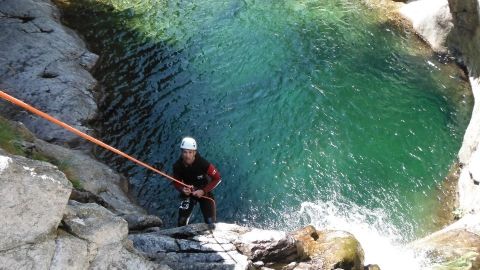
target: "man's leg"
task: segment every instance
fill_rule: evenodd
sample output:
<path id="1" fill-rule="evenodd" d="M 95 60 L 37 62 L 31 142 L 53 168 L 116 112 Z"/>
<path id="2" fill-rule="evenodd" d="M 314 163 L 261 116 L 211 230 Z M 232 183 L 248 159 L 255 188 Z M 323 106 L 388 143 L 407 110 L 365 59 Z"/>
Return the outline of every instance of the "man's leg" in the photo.
<path id="1" fill-rule="evenodd" d="M 214 202 L 210 200 L 204 198 L 199 200 L 202 213 L 204 218 L 204 222 L 207 224 L 212 224 L 216 222 L 216 211 Z M 206 196 L 211 197 L 209 198 L 214 199 L 213 194 L 209 192 Z"/>
<path id="2" fill-rule="evenodd" d="M 188 224 L 191 215 L 193 211 L 195 205 L 197 201 L 194 199 L 190 197 L 185 197 L 181 202 L 179 208 L 178 221 L 177 226 L 184 226 Z"/>

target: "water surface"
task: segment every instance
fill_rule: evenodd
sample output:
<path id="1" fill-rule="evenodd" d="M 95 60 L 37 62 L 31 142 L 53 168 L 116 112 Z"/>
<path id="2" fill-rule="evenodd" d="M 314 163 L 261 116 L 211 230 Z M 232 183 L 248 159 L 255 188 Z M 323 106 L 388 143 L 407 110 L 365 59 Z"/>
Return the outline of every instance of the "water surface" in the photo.
<path id="1" fill-rule="evenodd" d="M 431 230 L 438 206 L 438 187 L 454 160 L 467 124 L 472 102 L 465 83 L 454 70 L 432 58 L 412 33 L 384 22 L 379 14 L 354 1 L 337 0 L 193 1 L 130 1 L 110 0 L 65 10 L 70 23 L 84 34 L 95 52 L 102 56 L 95 72 L 105 91 L 99 120 L 104 141 L 168 172 L 179 155 L 178 144 L 183 136 L 190 135 L 198 139 L 200 153 L 217 166 L 224 180 L 215 192 L 219 220 L 252 226 L 290 230 L 309 223 L 325 226 L 347 223 L 358 228 L 366 226 L 399 242 L 411 240 Z M 177 193 L 164 179 L 112 154 L 101 152 L 100 157 L 130 178 L 134 194 L 142 206 L 163 218 L 170 227 L 176 221 Z M 194 221 L 202 221 L 200 214 L 196 213 Z"/>

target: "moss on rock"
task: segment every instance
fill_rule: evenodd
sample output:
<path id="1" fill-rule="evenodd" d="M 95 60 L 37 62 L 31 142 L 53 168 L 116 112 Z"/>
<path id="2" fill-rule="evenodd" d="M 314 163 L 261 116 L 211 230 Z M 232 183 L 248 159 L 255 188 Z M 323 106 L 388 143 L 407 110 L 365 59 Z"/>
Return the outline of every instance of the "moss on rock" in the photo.
<path id="1" fill-rule="evenodd" d="M 71 165 L 67 163 L 46 155 L 36 150 L 34 145 L 35 137 L 22 123 L 11 121 L 1 116 L 0 117 L 0 148 L 12 155 L 17 155 L 36 160 L 48 162 L 58 167 L 58 169 L 64 173 L 73 186 L 78 189 L 83 187 L 80 181 L 76 175 L 74 175 Z"/>

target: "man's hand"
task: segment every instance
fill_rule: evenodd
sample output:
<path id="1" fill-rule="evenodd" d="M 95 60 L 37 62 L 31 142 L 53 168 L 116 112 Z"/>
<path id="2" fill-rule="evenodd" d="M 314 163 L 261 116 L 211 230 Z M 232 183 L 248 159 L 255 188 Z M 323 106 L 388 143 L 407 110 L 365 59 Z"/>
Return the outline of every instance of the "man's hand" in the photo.
<path id="1" fill-rule="evenodd" d="M 188 186 L 184 187 L 183 187 L 182 191 L 185 195 L 190 196 L 191 192 L 192 194 L 193 189 L 194 188 L 190 186 L 186 187 Z"/>
<path id="2" fill-rule="evenodd" d="M 200 190 L 196 190 L 191 194 L 194 196 L 199 198 L 203 196 L 205 193 L 202 189 L 198 189 Z"/>

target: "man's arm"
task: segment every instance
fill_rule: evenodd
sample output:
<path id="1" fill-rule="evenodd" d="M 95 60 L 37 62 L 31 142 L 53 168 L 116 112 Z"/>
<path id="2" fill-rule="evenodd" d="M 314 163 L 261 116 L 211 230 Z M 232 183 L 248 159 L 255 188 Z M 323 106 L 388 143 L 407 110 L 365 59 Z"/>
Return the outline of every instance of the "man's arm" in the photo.
<path id="1" fill-rule="evenodd" d="M 207 176 L 208 174 L 211 178 L 211 180 L 203 189 L 204 192 L 207 193 L 216 188 L 221 181 L 221 176 L 217 169 L 211 164 L 210 164 L 207 170 Z"/>

